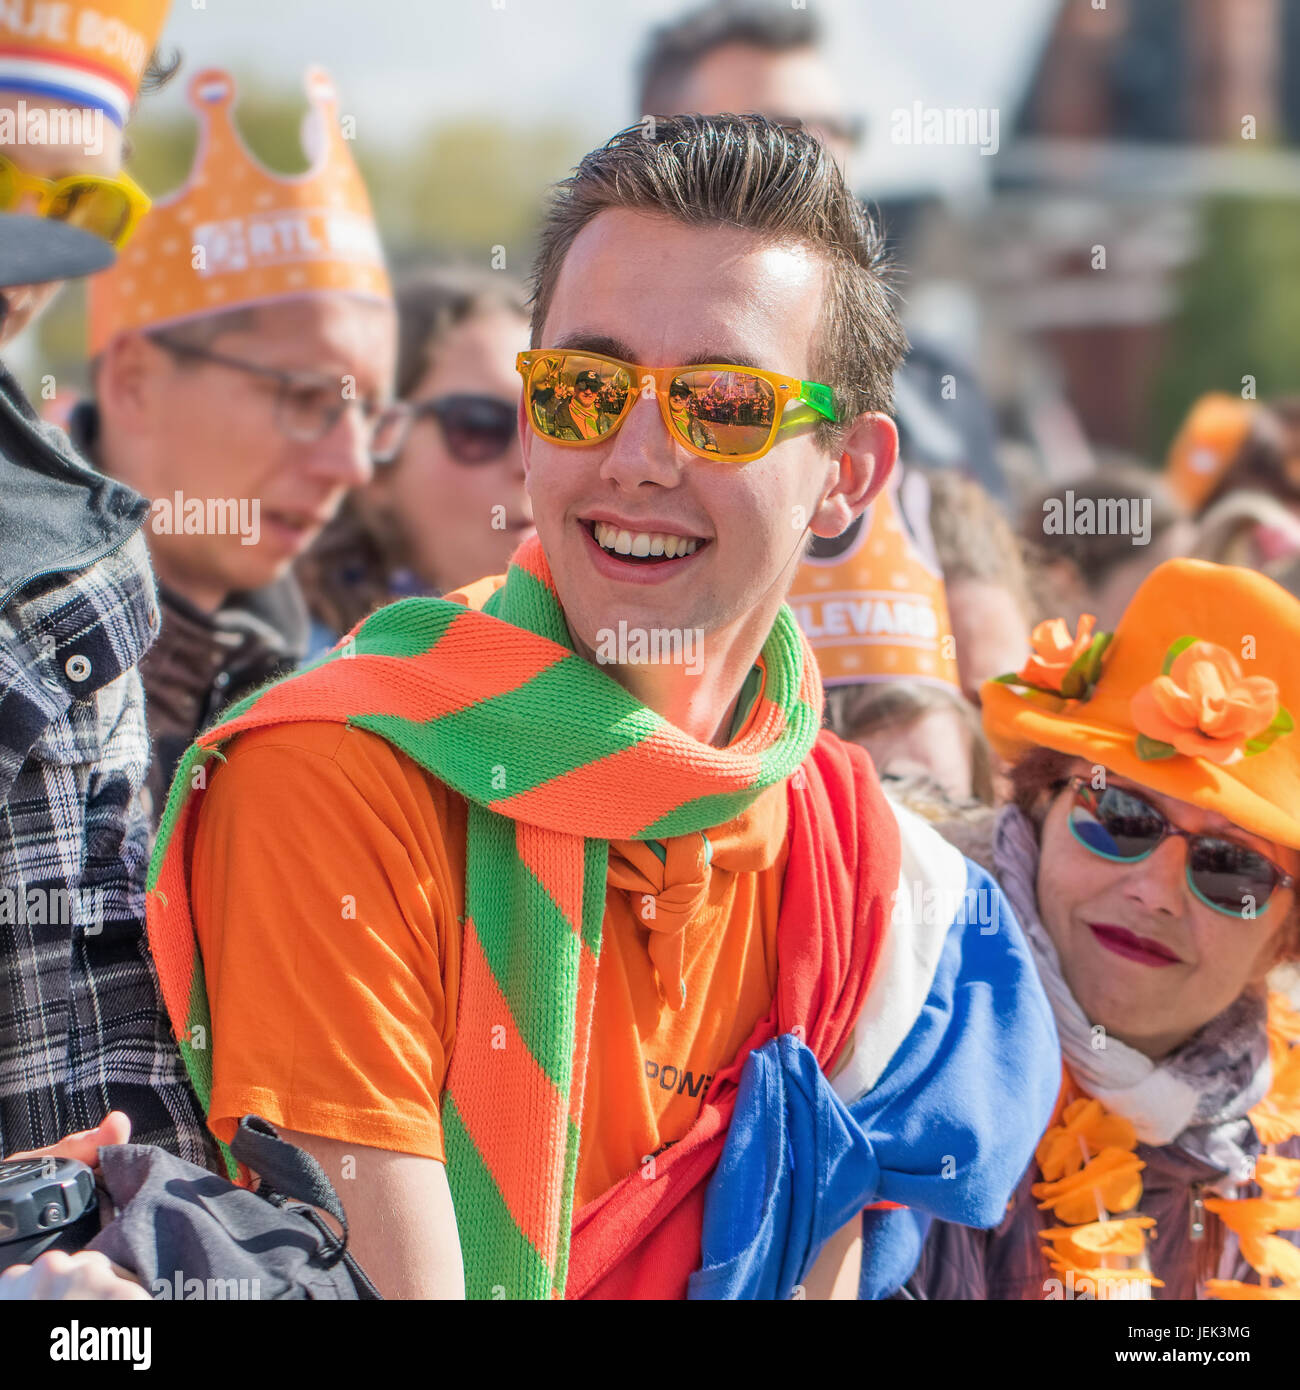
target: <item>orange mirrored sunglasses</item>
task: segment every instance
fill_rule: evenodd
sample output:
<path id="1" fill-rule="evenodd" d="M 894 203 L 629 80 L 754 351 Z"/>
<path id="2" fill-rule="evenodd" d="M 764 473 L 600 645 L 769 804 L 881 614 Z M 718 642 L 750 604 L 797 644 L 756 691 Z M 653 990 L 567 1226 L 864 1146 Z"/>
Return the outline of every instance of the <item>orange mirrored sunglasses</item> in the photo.
<path id="1" fill-rule="evenodd" d="M 649 367 L 597 353 L 552 349 L 538 349 L 519 353 L 516 364 L 523 380 L 528 421 L 538 436 L 565 446 L 584 447 L 603 442 L 623 424 L 636 398 L 654 392 L 669 433 L 689 452 L 702 458 L 737 463 L 751 462 L 769 451 L 781 429 L 820 418 L 835 422 L 833 395 L 828 386 L 754 368 L 725 364 Z M 798 403 L 806 408 L 788 412 L 790 403 Z"/>

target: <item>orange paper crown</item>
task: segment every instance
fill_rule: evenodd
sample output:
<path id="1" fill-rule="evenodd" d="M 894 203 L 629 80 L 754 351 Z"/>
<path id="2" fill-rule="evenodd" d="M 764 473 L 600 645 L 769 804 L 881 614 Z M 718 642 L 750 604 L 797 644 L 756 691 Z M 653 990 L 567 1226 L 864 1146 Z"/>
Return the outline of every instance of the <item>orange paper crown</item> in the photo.
<path id="1" fill-rule="evenodd" d="M 74 105 L 102 108 L 119 126 L 123 124 L 140 85 L 141 77 L 162 30 L 170 0 L 5 0 L 0 5 L 0 89 L 22 91 Z"/>
<path id="2" fill-rule="evenodd" d="M 157 327 L 269 301 L 323 292 L 349 292 L 387 301 L 391 291 L 367 192 L 339 126 L 334 88 L 329 76 L 317 68 L 307 73 L 306 88 L 312 105 L 305 143 L 316 155 L 312 167 L 299 176 L 274 175 L 251 155 L 234 127 L 231 111 L 235 88 L 229 73 L 211 68 L 194 76 L 187 94 L 201 121 L 199 146 L 189 180 L 176 194 L 157 203 L 113 268 L 94 278 L 89 295 L 89 350 L 94 357 L 119 333 Z"/>
<path id="3" fill-rule="evenodd" d="M 844 545 L 830 544 L 833 554 L 807 557 L 798 570 L 788 601 L 817 656 L 826 687 L 886 680 L 919 680 L 961 692 L 944 586 L 937 563 L 927 557 L 919 540 L 909 529 L 900 500 L 900 485 L 895 481 L 880 494 L 863 517 L 841 539 Z M 928 489 L 917 474 L 910 482 L 925 494 L 918 505 L 928 506 Z"/>

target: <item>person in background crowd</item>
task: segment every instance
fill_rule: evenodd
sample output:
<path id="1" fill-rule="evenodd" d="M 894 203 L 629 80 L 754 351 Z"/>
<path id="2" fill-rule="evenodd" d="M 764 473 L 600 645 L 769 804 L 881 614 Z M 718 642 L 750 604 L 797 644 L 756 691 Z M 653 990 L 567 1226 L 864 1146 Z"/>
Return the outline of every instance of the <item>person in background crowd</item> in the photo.
<path id="1" fill-rule="evenodd" d="M 1300 738 L 1292 717 L 1300 701 L 1300 603 L 1273 582 L 1248 570 L 1174 559 L 1146 578 L 1109 639 L 1086 618 L 1073 634 L 1062 621 L 1036 632 L 1035 653 L 1011 681 L 984 687 L 984 726 L 993 745 L 1013 766 L 1014 801 L 998 817 L 983 852 L 1026 931 L 1057 1022 L 1066 1069 L 1056 1113 L 1001 1225 L 986 1233 L 936 1223 L 905 1297 L 978 1299 L 1147 1298 L 1295 1299 L 1300 1293 L 1300 1015 L 1266 984 L 1275 965 L 1300 958 Z M 1240 660 L 1246 635 L 1252 639 L 1251 660 Z"/>
<path id="2" fill-rule="evenodd" d="M 502 275 L 448 267 L 426 271 L 397 287 L 398 331 L 397 389 L 403 422 L 386 458 L 377 460 L 373 482 L 349 496 L 338 516 L 297 567 L 316 626 L 312 649 L 320 653 L 377 607 L 403 595 L 444 593 L 477 574 L 502 572 L 516 546 L 532 533 L 532 508 L 526 493 L 518 431 L 519 380 L 514 359 L 527 344 L 527 315 L 522 288 Z"/>
<path id="3" fill-rule="evenodd" d="M 1003 514 L 980 485 L 964 474 L 946 471 L 927 474 L 931 495 L 929 522 L 944 581 L 962 692 L 978 706 L 983 681 L 1019 664 L 1028 649 L 1032 609 L 1028 581 L 1018 539 Z"/>
<path id="4" fill-rule="evenodd" d="M 1084 611 L 1092 612 L 1101 626 L 1112 630 L 1147 574 L 1166 560 L 1190 554 L 1197 536 L 1186 507 L 1172 494 L 1158 475 L 1138 466 L 1107 465 L 1093 475 L 1038 493 L 1025 504 L 1021 529 L 1040 606 L 1061 616 L 1073 625 Z M 1060 518 L 1069 524 L 1063 531 Z"/>
<path id="5" fill-rule="evenodd" d="M 115 1143 L 128 1135 L 203 1164 L 206 1150 L 202 1118 L 165 1018 L 144 936 L 143 895 L 148 829 L 138 797 L 149 755 L 138 663 L 158 630 L 158 609 L 142 531 L 147 503 L 129 488 L 98 475 L 76 454 L 61 431 L 41 423 L 9 371 L 0 366 L 0 1150 L 6 1158 L 61 1143 L 68 1134 L 108 1123 Z M 143 79 L 151 85 L 164 75 L 160 66 L 128 66 L 81 42 L 74 12 L 66 45 L 35 44 L 18 26 L 12 7 L 0 7 L 0 108 L 17 143 L 0 146 L 0 165 L 10 174 L 0 227 L 0 344 L 7 344 L 49 303 L 63 278 L 106 267 L 148 202 L 120 170 L 124 121 Z M 167 5 L 139 5 L 131 47 L 149 55 L 164 24 Z M 22 115 L 86 140 L 79 143 L 26 142 Z M 100 149 L 88 153 L 89 123 L 98 123 Z M 81 228 L 59 224 L 70 215 Z"/>
<path id="6" fill-rule="evenodd" d="M 390 291 L 366 192 L 337 124 L 332 86 L 322 72 L 309 74 L 313 165 L 306 174 L 282 179 L 258 164 L 242 145 L 231 120 L 234 84 L 224 71 L 206 70 L 192 78 L 188 95 L 203 125 L 199 159 L 184 187 L 157 207 L 125 256 L 91 288 L 89 311 L 95 397 L 74 411 L 72 433 L 105 474 L 128 483 L 153 501 L 147 533 L 162 602 L 161 634 L 142 667 L 154 753 L 148 785 L 156 825 L 177 760 L 196 734 L 230 702 L 301 661 L 308 648 L 308 613 L 289 568 L 330 520 L 346 493 L 369 479 L 371 454 L 397 427 L 389 406 L 396 337 Z M 329 251 L 346 236 L 348 254 Z"/>
<path id="7" fill-rule="evenodd" d="M 907 780 L 910 793 L 921 793 L 927 810 L 946 814 L 974 798 L 990 801 L 992 789 L 988 755 L 973 706 L 963 697 L 944 590 L 926 519 L 931 497 L 925 475 L 912 470 L 902 484 L 888 486 L 873 503 L 849 547 L 838 549 L 839 538 L 814 546 L 797 573 L 788 601 L 816 654 L 827 691 L 827 722 L 837 735 L 866 748 L 886 786 Z"/>
<path id="8" fill-rule="evenodd" d="M 1282 398 L 1266 402 L 1244 401 L 1240 397 L 1217 392 L 1208 394 L 1196 402 L 1170 448 L 1165 475 L 1171 490 L 1193 511 L 1197 532 L 1188 550 L 1199 559 L 1253 567 L 1300 596 L 1300 398 Z"/>
<path id="9" fill-rule="evenodd" d="M 507 576 L 384 607 L 324 661 L 277 684 L 194 746 L 176 775 L 183 790 L 224 744 L 205 790 L 179 801 L 156 856 L 149 924 L 177 1034 L 207 1018 L 211 1047 L 186 1056 L 213 1085 L 208 1121 L 224 1137 L 251 1104 L 335 1173 L 347 1158 L 350 1244 L 385 1295 L 495 1298 L 879 1296 L 907 1277 L 920 1210 L 983 1223 L 996 1219 L 1047 1115 L 1060 1071 L 1045 1000 L 997 890 L 917 818 L 887 803 L 864 752 L 820 730 L 823 693 L 814 658 L 783 603 L 809 533 L 840 534 L 889 479 L 897 438 L 885 410 L 902 340 L 874 229 L 818 141 L 755 116 L 664 120 L 652 141 L 635 125 L 587 156 L 559 192 L 542 230 L 530 352 L 521 355 L 523 452 L 538 533 L 517 550 Z M 681 434 L 668 407 L 669 388 L 703 360 L 762 364 L 709 374 L 719 395 L 762 401 L 749 423 L 719 427 L 716 454 Z M 598 439 L 564 442 L 529 393 L 582 375 L 639 382 Z M 632 648 L 650 632 L 692 636 L 692 650 L 651 657 Z"/>
<path id="10" fill-rule="evenodd" d="M 842 168 L 863 140 L 862 120 L 849 112 L 842 88 L 824 54 L 820 21 L 812 9 L 766 0 L 712 0 L 658 27 L 651 35 L 638 63 L 636 119 L 680 112 L 707 114 L 755 112 L 819 137 Z M 996 429 L 992 411 L 975 374 L 940 343 L 913 340 L 895 378 L 893 411 L 899 431 L 901 463 L 928 469 L 960 469 L 975 478 L 999 504 L 1009 502 L 1009 488 L 995 453 Z"/>

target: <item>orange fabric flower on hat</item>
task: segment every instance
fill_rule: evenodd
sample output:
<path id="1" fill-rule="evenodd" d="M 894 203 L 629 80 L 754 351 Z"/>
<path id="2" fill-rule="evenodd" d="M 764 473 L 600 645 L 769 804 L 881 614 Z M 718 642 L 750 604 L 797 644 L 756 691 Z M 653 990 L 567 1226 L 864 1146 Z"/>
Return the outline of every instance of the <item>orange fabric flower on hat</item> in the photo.
<path id="1" fill-rule="evenodd" d="M 1035 688 L 1061 693 L 1064 680 L 1073 665 L 1088 649 L 1092 642 L 1096 619 L 1092 614 L 1082 614 L 1079 620 L 1077 633 L 1072 636 L 1066 623 L 1061 617 L 1041 622 L 1031 632 L 1032 653 L 1017 674 L 1022 682 Z"/>
<path id="2" fill-rule="evenodd" d="M 1186 643 L 1166 665 L 1166 671 L 1137 691 L 1130 704 L 1132 718 L 1139 734 L 1184 756 L 1199 757 L 1221 765 L 1239 760 L 1248 742 L 1269 729 L 1281 712 L 1277 683 L 1267 677 L 1244 677 L 1237 659 L 1222 646 L 1198 639 L 1186 639 Z"/>

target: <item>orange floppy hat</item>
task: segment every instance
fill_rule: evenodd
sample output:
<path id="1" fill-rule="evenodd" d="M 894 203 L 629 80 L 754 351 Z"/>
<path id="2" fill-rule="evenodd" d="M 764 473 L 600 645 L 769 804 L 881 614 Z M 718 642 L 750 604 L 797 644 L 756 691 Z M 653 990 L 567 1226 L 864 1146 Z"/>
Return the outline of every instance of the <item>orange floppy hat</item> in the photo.
<path id="1" fill-rule="evenodd" d="M 984 683 L 981 692 L 985 732 L 996 751 L 1012 763 L 1034 747 L 1046 747 L 1096 763 L 1161 793 L 1212 810 L 1246 831 L 1300 849 L 1300 737 L 1287 710 L 1300 704 L 1300 600 L 1254 570 L 1179 558 L 1158 566 L 1140 586 L 1112 635 L 1095 633 L 1087 616 L 1073 636 L 1061 620 L 1040 624 L 1033 633 L 1034 653 L 1019 673 Z"/>
<path id="2" fill-rule="evenodd" d="M 304 142 L 314 157 L 310 168 L 300 175 L 282 176 L 267 170 L 246 148 L 232 121 L 235 82 L 225 70 L 207 69 L 193 77 L 187 95 L 201 122 L 199 146 L 188 181 L 178 192 L 157 202 L 111 271 L 94 278 L 89 295 L 89 350 L 96 357 L 119 333 L 147 330 L 270 301 L 340 290 L 390 302 L 391 289 L 367 191 L 340 127 L 333 83 L 322 69 L 309 70 L 305 84 L 311 107 Z"/>

